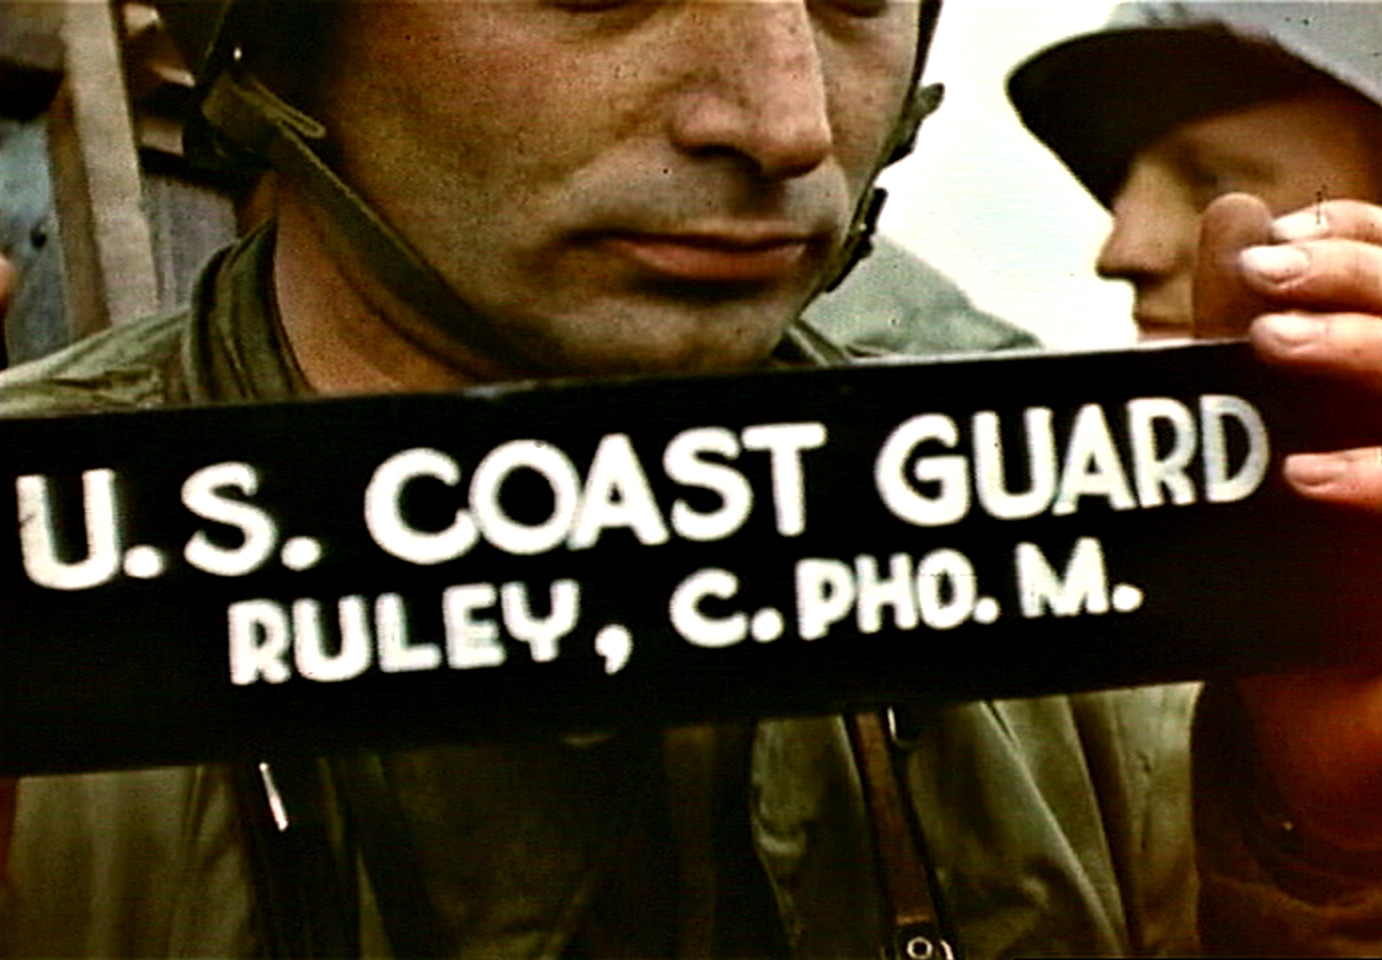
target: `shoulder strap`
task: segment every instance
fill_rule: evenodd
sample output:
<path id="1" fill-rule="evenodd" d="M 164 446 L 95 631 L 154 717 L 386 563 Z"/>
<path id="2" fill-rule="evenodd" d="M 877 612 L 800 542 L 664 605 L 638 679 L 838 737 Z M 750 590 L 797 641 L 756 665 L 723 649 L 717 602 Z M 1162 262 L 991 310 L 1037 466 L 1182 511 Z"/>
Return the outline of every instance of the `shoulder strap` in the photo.
<path id="1" fill-rule="evenodd" d="M 422 870 L 422 862 L 403 810 L 388 781 L 379 755 L 362 750 L 333 757 L 330 762 L 336 785 L 347 807 L 384 929 L 394 956 L 402 960 L 443 956 L 448 952 L 444 924 L 432 901 Z"/>
<path id="2" fill-rule="evenodd" d="M 523 370 L 526 360 L 467 304 L 432 265 L 361 197 L 344 182 L 318 154 L 312 145 L 324 142 L 328 133 L 322 123 L 290 106 L 251 75 L 230 71 L 219 76 L 204 101 L 202 111 L 224 137 L 256 156 L 267 157 L 277 169 L 294 177 L 308 189 L 332 228 L 327 234 L 328 242 L 341 244 L 346 252 L 369 264 L 386 288 L 417 314 L 391 310 L 387 316 L 400 334 L 441 356 L 456 355 L 455 342 Z"/>
<path id="3" fill-rule="evenodd" d="M 865 799 L 885 901 L 885 923 L 892 936 L 885 955 L 892 960 L 954 960 L 958 953 L 943 924 L 932 867 L 926 858 L 920 828 L 906 806 L 883 717 L 878 710 L 867 710 L 845 717 L 850 740 Z"/>
<path id="4" fill-rule="evenodd" d="M 281 758 L 271 763 L 243 764 L 236 767 L 236 792 L 254 872 L 260 925 L 268 957 L 347 959 L 361 956 L 357 853 L 363 860 L 393 956 L 404 959 L 442 956 L 446 951 L 445 931 L 427 892 L 415 847 L 377 756 L 364 751 L 331 759 Z M 332 806 L 345 809 L 344 838 L 333 838 L 327 810 Z"/>
<path id="5" fill-rule="evenodd" d="M 360 955 L 358 902 L 352 844 L 334 844 L 327 816 L 325 772 L 319 760 L 304 757 L 233 766 L 233 782 L 239 814 L 252 867 L 257 916 L 266 954 L 271 957 L 351 959 Z"/>

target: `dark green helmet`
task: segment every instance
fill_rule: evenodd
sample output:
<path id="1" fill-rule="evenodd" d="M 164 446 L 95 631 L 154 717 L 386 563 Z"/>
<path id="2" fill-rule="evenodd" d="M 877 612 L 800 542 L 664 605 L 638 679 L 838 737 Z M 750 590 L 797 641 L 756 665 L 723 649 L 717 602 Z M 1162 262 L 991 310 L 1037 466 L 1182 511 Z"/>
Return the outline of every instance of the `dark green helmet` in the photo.
<path id="1" fill-rule="evenodd" d="M 156 7 L 197 81 L 197 104 L 201 104 L 219 77 L 241 62 L 252 60 L 256 43 L 268 31 L 283 30 L 289 21 L 285 13 L 295 7 L 304 8 L 331 0 L 155 0 Z M 940 87 L 918 88 L 943 0 L 921 0 L 922 4 L 917 56 L 914 61 L 912 102 L 905 111 L 882 166 L 887 166 L 907 155 L 915 138 L 916 126 L 940 104 Z M 199 108 L 190 123 L 194 138 L 201 136 L 202 118 Z M 195 153 L 208 160 L 203 144 L 199 144 Z"/>

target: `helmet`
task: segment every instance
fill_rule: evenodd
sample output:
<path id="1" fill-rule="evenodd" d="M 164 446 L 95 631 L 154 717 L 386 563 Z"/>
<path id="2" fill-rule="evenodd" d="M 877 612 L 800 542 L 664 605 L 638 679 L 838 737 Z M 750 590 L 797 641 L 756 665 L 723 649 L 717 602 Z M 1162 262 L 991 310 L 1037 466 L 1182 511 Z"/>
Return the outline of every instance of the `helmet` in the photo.
<path id="1" fill-rule="evenodd" d="M 321 4 L 287 0 L 155 0 L 161 16 L 197 79 L 193 110 L 185 129 L 185 148 L 190 160 L 221 167 L 270 166 L 292 175 L 307 188 L 342 240 L 371 264 L 387 287 L 422 316 L 441 326 L 394 317 L 390 321 L 409 325 L 400 333 L 446 356 L 450 337 L 502 361 L 521 360 L 402 236 L 331 169 L 315 147 L 328 135 L 324 125 L 284 101 L 254 75 L 256 43 L 262 44 L 266 33 L 283 32 L 291 12 Z M 940 104 L 940 86 L 921 88 L 918 83 L 942 0 L 922 0 L 921 27 L 911 95 L 873 174 L 909 153 L 921 121 Z M 873 186 L 859 203 L 845 248 L 821 289 L 834 287 L 866 250 L 882 203 L 883 191 Z"/>
<path id="2" fill-rule="evenodd" d="M 220 76 L 242 60 L 244 55 L 267 30 L 283 30 L 283 11 L 305 6 L 301 0 L 169 0 L 154 0 L 155 5 L 190 69 L 197 78 L 198 104 L 202 102 Z M 942 90 L 937 86 L 923 91 L 916 87 L 923 71 L 943 0 L 922 0 L 918 48 L 913 71 L 913 100 L 922 102 L 920 108 L 910 104 L 905 111 L 900 134 L 893 137 L 884 166 L 897 161 L 908 153 L 915 135 L 915 126 L 939 105 Z M 204 149 L 206 144 L 194 139 L 192 153 L 204 162 L 216 162 Z M 189 120 L 195 136 L 199 136 L 202 117 L 199 108 Z M 238 158 L 222 156 L 221 161 L 246 162 L 250 159 L 242 154 Z M 922 116 L 912 122 L 918 112 Z"/>
<path id="3" fill-rule="evenodd" d="M 1253 2 L 1144 2 L 1120 4 L 1105 29 L 1061 42 L 1034 55 L 1015 69 L 1008 81 L 1008 94 L 1027 128 L 1049 147 L 1101 203 L 1110 207 L 1136 152 L 1182 123 L 1296 93 L 1322 83 L 1340 83 L 1382 106 L 1382 21 L 1377 4 L 1368 0 L 1257 0 Z"/>

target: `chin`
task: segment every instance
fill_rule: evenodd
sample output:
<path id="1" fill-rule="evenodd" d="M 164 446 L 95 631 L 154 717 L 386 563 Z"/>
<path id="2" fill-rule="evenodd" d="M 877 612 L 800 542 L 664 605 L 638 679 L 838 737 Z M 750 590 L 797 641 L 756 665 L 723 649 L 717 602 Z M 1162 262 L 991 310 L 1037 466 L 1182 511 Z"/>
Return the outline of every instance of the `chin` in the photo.
<path id="1" fill-rule="evenodd" d="M 1186 339 L 1193 337 L 1194 331 L 1193 323 L 1188 317 L 1184 320 L 1160 321 L 1149 320 L 1145 318 L 1135 317 L 1134 321 L 1138 331 L 1138 338 L 1140 342 L 1147 342 Z"/>
<path id="2" fill-rule="evenodd" d="M 756 304 L 732 310 L 677 309 L 642 307 L 620 311 L 626 319 L 564 323 L 565 330 L 602 331 L 602 336 L 555 337 L 543 344 L 541 367 L 557 375 L 613 375 L 647 373 L 696 373 L 752 368 L 765 362 L 779 342 L 794 313 L 775 305 Z"/>
<path id="3" fill-rule="evenodd" d="M 672 343 L 659 340 L 648 342 L 605 343 L 594 349 L 569 352 L 548 369 L 590 376 L 654 373 L 661 374 L 717 372 L 752 368 L 765 363 L 780 338 L 780 333 L 771 337 L 757 336 L 726 342 L 679 341 Z"/>
<path id="4" fill-rule="evenodd" d="M 763 347 L 726 349 L 698 348 L 669 349 L 631 348 L 621 351 L 604 351 L 600 355 L 574 358 L 566 366 L 570 371 L 589 376 L 612 376 L 634 374 L 687 374 L 750 369 L 762 365 L 771 353 L 774 343 Z"/>

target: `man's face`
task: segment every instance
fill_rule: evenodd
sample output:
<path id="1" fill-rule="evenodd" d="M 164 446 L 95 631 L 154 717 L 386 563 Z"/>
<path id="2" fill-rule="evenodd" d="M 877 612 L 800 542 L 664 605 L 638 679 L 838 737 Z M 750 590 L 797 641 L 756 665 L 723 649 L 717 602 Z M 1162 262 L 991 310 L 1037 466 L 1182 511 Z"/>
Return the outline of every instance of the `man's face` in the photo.
<path id="1" fill-rule="evenodd" d="M 1126 181 L 1114 200 L 1112 229 L 1100 253 L 1096 267 L 1101 276 L 1128 280 L 1135 288 L 1134 317 L 1144 338 L 1191 335 L 1192 291 L 1201 212 L 1214 198 L 1229 192 L 1249 192 L 1261 197 L 1278 215 L 1327 198 L 1382 199 L 1382 166 L 1377 158 L 1382 111 L 1341 88 L 1261 104 L 1184 124 L 1136 155 Z"/>
<path id="2" fill-rule="evenodd" d="M 344 4 L 332 70 L 316 108 L 329 125 L 340 171 L 525 358 L 525 373 L 708 369 L 761 361 L 808 299 L 837 249 L 904 102 L 917 49 L 917 0 L 357 0 Z"/>

